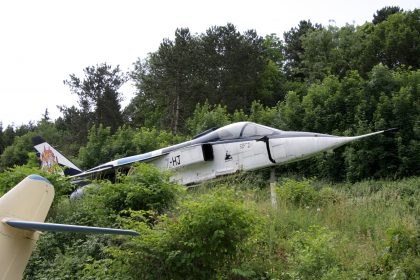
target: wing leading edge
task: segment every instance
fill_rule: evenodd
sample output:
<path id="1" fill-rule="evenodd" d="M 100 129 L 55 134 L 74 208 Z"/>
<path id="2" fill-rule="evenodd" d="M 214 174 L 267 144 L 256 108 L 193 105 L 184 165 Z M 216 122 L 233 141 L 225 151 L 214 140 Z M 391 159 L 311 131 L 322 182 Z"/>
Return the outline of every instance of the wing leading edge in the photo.
<path id="1" fill-rule="evenodd" d="M 140 235 L 136 232 L 131 230 L 126 230 L 109 228 L 105 228 L 84 226 L 63 224 L 48 223 L 36 222 L 23 221 L 15 220 L 5 220 L 3 222 L 10 226 L 20 229 L 29 230 L 42 231 L 65 232 L 91 233 L 106 234 L 131 235 Z"/>
<path id="2" fill-rule="evenodd" d="M 164 153 L 160 150 L 156 151 L 143 154 L 123 158 L 106 163 L 85 171 L 81 173 L 71 176 L 71 178 L 83 178 L 102 173 L 117 168 L 131 165 L 138 162 L 147 162 L 165 155 L 169 154 L 169 152 Z"/>

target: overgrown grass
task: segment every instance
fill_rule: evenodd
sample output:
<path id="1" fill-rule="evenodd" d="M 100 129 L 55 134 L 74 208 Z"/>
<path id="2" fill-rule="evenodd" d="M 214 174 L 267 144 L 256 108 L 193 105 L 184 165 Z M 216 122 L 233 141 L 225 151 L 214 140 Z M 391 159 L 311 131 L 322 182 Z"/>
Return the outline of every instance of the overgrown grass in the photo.
<path id="1" fill-rule="evenodd" d="M 314 180 L 280 179 L 277 185 L 277 208 L 272 207 L 268 189 L 260 187 L 261 177 L 253 175 L 240 175 L 230 179 L 225 179 L 222 184 L 241 192 L 243 199 L 252 204 L 261 222 L 255 235 L 243 247 L 229 273 L 225 274 L 226 278 L 245 279 L 420 279 L 420 239 L 419 235 L 420 215 L 420 176 L 397 181 L 366 181 L 353 184 L 349 183 L 335 184 Z M 192 194 L 198 196 L 217 188 L 217 184 L 206 184 L 194 190 Z"/>
<path id="2" fill-rule="evenodd" d="M 282 279 L 389 279 L 418 279 L 420 275 L 420 243 L 419 232 L 420 178 L 416 177 L 399 181 L 369 181 L 353 184 L 330 185 L 324 182 L 309 180 L 280 180 L 277 186 L 278 203 L 277 208 L 273 208 L 268 198 L 257 202 L 257 208 L 261 216 L 265 217 L 265 226 L 261 229 L 266 248 L 272 254 L 262 253 L 271 259 L 267 263 L 265 275 Z M 261 269 L 260 264 L 255 265 Z"/>
<path id="3" fill-rule="evenodd" d="M 168 176 L 149 166 L 138 166 L 138 175 L 114 185 L 98 182 L 102 187 L 89 192 L 83 200 L 69 201 L 62 195 L 50 211 L 50 218 L 54 222 L 109 226 L 118 226 L 135 229 L 141 233 L 138 237 L 87 236 L 46 233 L 39 242 L 26 272 L 26 279 L 140 279 L 274 279 L 420 279 L 420 176 L 397 181 L 368 181 L 352 184 L 348 183 L 334 184 L 314 179 L 282 178 L 276 183 L 277 207 L 272 206 L 267 181 L 268 173 L 260 172 L 239 174 L 203 184 L 184 192 L 170 182 Z M 28 170 L 16 169 L 1 177 L 10 184 Z"/>

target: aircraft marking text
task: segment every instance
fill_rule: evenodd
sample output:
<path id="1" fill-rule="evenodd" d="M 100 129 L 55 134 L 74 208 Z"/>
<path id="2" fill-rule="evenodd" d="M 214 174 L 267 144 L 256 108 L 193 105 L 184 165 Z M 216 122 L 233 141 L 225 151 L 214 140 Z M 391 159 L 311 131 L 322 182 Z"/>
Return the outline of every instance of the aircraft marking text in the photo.
<path id="1" fill-rule="evenodd" d="M 244 149 L 250 149 L 252 146 L 251 142 L 243 142 L 245 143 L 240 143 L 239 147 L 241 150 Z"/>
<path id="2" fill-rule="evenodd" d="M 169 160 L 169 164 L 173 166 L 174 168 L 174 166 L 178 166 L 181 165 L 180 155 L 178 155 L 173 157 L 172 157 L 170 161 Z"/>

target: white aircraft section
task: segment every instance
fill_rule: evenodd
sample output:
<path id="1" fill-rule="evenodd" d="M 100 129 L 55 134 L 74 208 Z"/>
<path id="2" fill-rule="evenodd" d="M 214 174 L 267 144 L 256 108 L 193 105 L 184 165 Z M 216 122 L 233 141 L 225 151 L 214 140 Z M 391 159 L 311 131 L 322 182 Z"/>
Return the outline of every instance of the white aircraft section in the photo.
<path id="1" fill-rule="evenodd" d="M 54 189 L 47 181 L 39 179 L 40 176 L 29 176 L 7 193 L 0 198 L 0 269 L 0 278 L 5 280 L 14 279 L 21 279 L 25 268 L 32 252 L 34 246 L 39 237 L 39 231 L 20 230 L 7 225 L 7 220 L 12 219 L 44 222 L 54 197 Z"/>
<path id="2" fill-rule="evenodd" d="M 108 228 L 104 228 L 74 225 L 44 223 L 54 197 L 54 188 L 48 180 L 38 175 L 30 175 L 0 198 L 0 280 L 17 280 L 22 279 L 24 271 L 36 243 L 40 236 L 40 231 L 72 232 L 87 233 L 135 235 L 139 235 L 136 231 Z"/>
<path id="3" fill-rule="evenodd" d="M 232 174 L 241 171 L 249 171 L 280 164 L 284 164 L 308 158 L 317 153 L 333 149 L 355 140 L 377 134 L 382 133 L 382 131 L 360 136 L 350 137 L 342 137 L 322 134 L 303 132 L 286 132 L 260 125 L 245 122 L 241 122 L 227 126 L 203 136 L 209 140 L 217 139 L 217 141 L 211 143 L 214 156 L 212 160 L 206 161 L 203 160 L 202 153 L 199 146 L 191 146 L 173 151 L 169 155 L 149 161 L 161 169 L 171 169 L 174 173 L 172 178 L 181 184 L 185 185 L 192 184 L 215 178 L 222 175 Z M 253 137 L 254 140 L 247 141 L 245 140 Z M 188 160 L 195 157 L 197 161 Z M 228 141 L 233 139 L 238 141 Z"/>
<path id="4" fill-rule="evenodd" d="M 264 142 L 250 141 L 243 142 L 237 142 L 218 144 L 212 146 L 214 158 L 208 161 L 191 161 L 184 164 L 173 166 L 174 159 L 182 163 L 184 159 L 193 158 L 198 158 L 203 159 L 202 155 L 201 146 L 197 146 L 193 149 L 183 149 L 173 152 L 168 156 L 149 162 L 155 165 L 162 170 L 166 167 L 174 172 L 172 178 L 180 184 L 186 185 L 212 179 L 222 175 L 232 174 L 241 171 L 239 170 L 248 171 L 272 165 L 267 156 L 267 150 Z"/>

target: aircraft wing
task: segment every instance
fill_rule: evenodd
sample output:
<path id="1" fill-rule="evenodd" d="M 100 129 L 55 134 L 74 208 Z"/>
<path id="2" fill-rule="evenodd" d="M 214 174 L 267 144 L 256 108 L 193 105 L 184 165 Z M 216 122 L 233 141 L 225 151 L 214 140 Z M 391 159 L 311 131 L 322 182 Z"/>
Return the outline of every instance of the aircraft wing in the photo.
<path id="1" fill-rule="evenodd" d="M 146 162 L 151 160 L 168 154 L 168 152 L 163 153 L 162 150 L 159 150 L 155 151 L 143 154 L 131 156 L 129 157 L 119 159 L 115 161 L 116 163 L 116 167 L 125 165 L 132 164 L 138 162 Z"/>
<path id="2" fill-rule="evenodd" d="M 169 152 L 162 153 L 162 152 L 163 151 L 159 150 L 157 151 L 151 152 L 143 154 L 127 157 L 112 161 L 96 167 L 75 175 L 71 176 L 71 178 L 80 178 L 87 177 L 90 175 L 101 173 L 116 168 L 133 164 L 139 162 L 146 162 L 163 156 L 169 154 Z"/>
<path id="3" fill-rule="evenodd" d="M 139 233 L 131 230 L 127 230 L 108 228 L 93 227 L 63 224 L 47 223 L 27 221 L 11 220 L 6 220 L 3 222 L 10 226 L 21 229 L 27 230 L 42 231 L 65 232 L 93 233 L 106 234 L 131 235 L 139 235 Z"/>
<path id="4" fill-rule="evenodd" d="M 83 172 L 69 177 L 72 178 L 81 178 L 86 177 L 92 174 L 95 174 L 103 172 L 109 170 L 113 169 L 115 167 L 112 165 L 102 165 L 104 166 L 99 166 L 97 167 Z"/>

